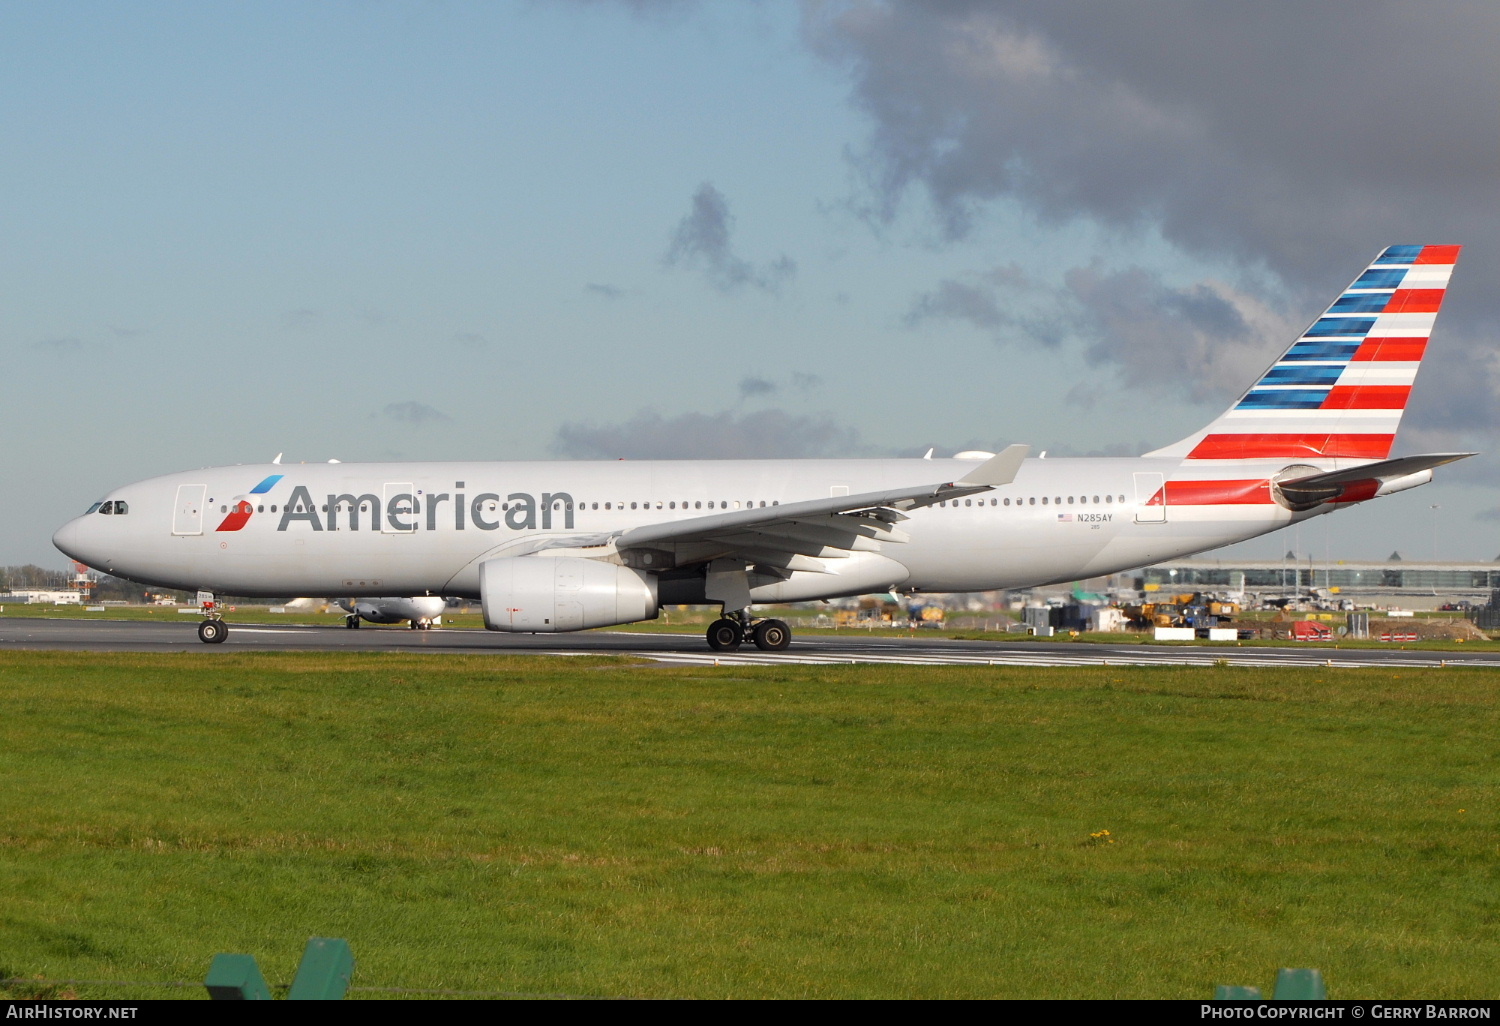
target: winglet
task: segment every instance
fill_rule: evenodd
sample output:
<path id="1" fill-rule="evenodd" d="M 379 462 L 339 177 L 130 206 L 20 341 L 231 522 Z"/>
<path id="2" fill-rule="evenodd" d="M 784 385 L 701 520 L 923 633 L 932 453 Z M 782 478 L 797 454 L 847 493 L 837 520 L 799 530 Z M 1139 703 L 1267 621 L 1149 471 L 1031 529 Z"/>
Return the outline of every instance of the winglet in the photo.
<path id="1" fill-rule="evenodd" d="M 1024 444 L 1015 444 L 1006 447 L 1003 451 L 976 467 L 955 484 L 962 486 L 985 486 L 994 487 L 1011 483 L 1030 452 L 1031 446 Z"/>

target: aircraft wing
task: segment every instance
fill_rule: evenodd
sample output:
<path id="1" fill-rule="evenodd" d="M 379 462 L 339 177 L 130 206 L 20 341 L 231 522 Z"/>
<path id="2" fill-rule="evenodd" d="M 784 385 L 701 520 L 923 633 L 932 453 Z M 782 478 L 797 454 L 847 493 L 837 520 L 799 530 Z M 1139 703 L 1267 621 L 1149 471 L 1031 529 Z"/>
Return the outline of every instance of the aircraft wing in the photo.
<path id="1" fill-rule="evenodd" d="M 846 558 L 851 551 L 879 551 L 881 542 L 905 542 L 909 537 L 894 525 L 907 518 L 901 512 L 989 490 L 1012 481 L 1031 447 L 1015 444 L 976 467 L 957 481 L 774 505 L 643 526 L 622 532 L 614 540 L 618 551 L 671 549 L 669 565 L 731 557 L 786 570 L 827 571 L 819 559 Z"/>
<path id="2" fill-rule="evenodd" d="M 1414 486 L 1430 479 L 1433 468 L 1473 456 L 1477 453 L 1436 453 L 1397 458 L 1285 481 L 1278 481 L 1276 485 L 1285 496 L 1297 504 L 1316 504 L 1326 501 L 1342 499 L 1364 499 Z M 1423 475 L 1419 480 L 1414 475 Z"/>

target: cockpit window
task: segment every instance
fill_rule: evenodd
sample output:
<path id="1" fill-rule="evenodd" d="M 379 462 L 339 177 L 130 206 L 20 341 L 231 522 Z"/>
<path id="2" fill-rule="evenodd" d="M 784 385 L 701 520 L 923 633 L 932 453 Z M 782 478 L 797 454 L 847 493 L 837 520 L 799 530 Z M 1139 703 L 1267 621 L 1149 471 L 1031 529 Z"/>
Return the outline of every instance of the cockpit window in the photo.
<path id="1" fill-rule="evenodd" d="M 92 514 L 98 512 L 103 504 L 100 502 L 95 502 L 90 506 L 85 515 Z"/>
<path id="2" fill-rule="evenodd" d="M 124 515 L 128 513 L 128 507 L 126 502 L 122 500 L 105 501 L 98 507 L 98 513 L 106 515 Z"/>

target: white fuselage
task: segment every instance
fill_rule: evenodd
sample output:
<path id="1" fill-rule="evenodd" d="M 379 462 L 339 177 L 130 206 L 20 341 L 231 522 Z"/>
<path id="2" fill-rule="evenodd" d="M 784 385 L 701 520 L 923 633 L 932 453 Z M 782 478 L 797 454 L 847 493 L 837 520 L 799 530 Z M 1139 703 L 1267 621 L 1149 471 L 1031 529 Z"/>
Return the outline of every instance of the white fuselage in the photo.
<path id="1" fill-rule="evenodd" d="M 124 515 L 85 514 L 62 526 L 53 540 L 63 552 L 98 569 L 152 585 L 237 595 L 479 596 L 479 565 L 486 560 L 559 546 L 559 554 L 589 556 L 590 549 L 562 548 L 585 535 L 605 540 L 623 530 L 742 509 L 958 479 L 975 465 L 970 460 L 666 461 L 247 465 L 215 468 L 149 479 L 111 492 L 107 500 L 124 502 Z M 1146 503 L 1184 464 L 1176 458 L 1027 459 L 1012 483 L 941 505 L 911 510 L 900 526 L 910 540 L 828 562 L 828 572 L 794 574 L 796 586 L 755 593 L 756 601 L 855 594 L 889 588 L 943 592 L 1025 587 L 1117 572 L 1251 538 L 1328 510 L 1295 513 L 1274 502 L 1151 506 Z M 1290 461 L 1238 462 L 1235 477 L 1269 479 Z M 663 576 L 662 603 L 696 600 L 690 583 L 672 584 L 670 571 Z"/>

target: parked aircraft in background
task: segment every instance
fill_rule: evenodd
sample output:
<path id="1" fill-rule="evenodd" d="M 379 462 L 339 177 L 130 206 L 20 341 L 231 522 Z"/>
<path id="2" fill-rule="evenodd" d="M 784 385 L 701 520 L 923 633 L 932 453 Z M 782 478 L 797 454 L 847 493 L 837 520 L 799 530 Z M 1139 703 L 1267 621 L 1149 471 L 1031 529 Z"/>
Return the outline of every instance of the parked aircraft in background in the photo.
<path id="1" fill-rule="evenodd" d="M 562 632 L 653 619 L 661 604 L 718 604 L 724 615 L 707 630 L 710 647 L 727 651 L 749 640 L 765 650 L 785 649 L 791 636 L 784 622 L 754 617 L 752 604 L 822 599 L 888 590 L 954 592 L 1027 587 L 1104 575 L 1242 541 L 1318 515 L 1427 483 L 1436 467 L 1472 454 L 1450 452 L 1389 459 L 1392 443 L 1460 247 L 1404 245 L 1388 247 L 1228 410 L 1198 433 L 1137 458 L 1027 459 L 1026 445 L 968 459 L 933 459 L 341 464 L 233 466 L 158 477 L 117 489 L 55 533 L 57 548 L 92 567 L 151 585 L 237 594 L 448 595 L 479 599 L 488 629 L 513 632 Z M 198 629 L 204 641 L 223 641 L 226 627 L 213 610 Z"/>
<path id="2" fill-rule="evenodd" d="M 358 628 L 363 621 L 379 624 L 393 624 L 407 622 L 412 629 L 428 629 L 441 623 L 441 616 L 446 607 L 446 600 L 440 596 L 416 596 L 412 597 L 382 597 L 337 600 L 337 605 L 346 611 L 345 624 L 347 628 Z"/>

